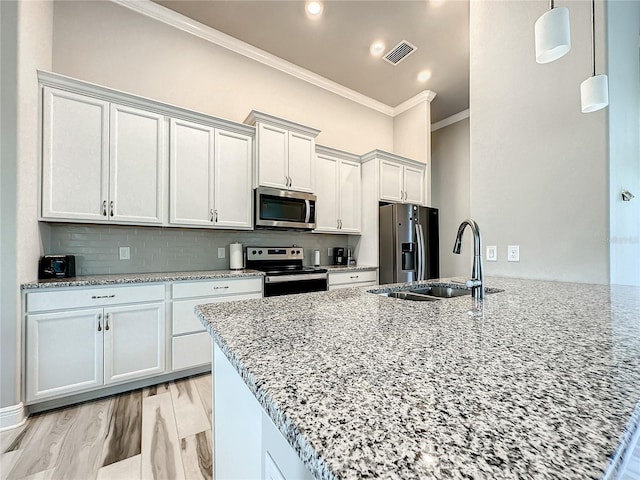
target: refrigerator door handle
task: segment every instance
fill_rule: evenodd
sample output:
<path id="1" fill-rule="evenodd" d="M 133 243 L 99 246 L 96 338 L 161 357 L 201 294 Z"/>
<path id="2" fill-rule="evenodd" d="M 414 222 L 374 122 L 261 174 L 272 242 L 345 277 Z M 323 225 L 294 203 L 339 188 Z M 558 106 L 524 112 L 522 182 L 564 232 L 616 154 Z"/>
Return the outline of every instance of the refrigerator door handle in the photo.
<path id="1" fill-rule="evenodd" d="M 422 226 L 419 222 L 416 226 L 416 230 L 418 238 L 418 269 L 417 274 L 418 280 L 425 280 L 425 241 Z"/>

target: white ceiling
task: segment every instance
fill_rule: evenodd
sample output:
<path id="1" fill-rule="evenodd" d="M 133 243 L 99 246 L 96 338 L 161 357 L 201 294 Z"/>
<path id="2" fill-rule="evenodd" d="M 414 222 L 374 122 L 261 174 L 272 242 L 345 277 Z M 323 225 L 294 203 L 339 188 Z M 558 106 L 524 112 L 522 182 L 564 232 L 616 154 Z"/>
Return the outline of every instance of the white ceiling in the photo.
<path id="1" fill-rule="evenodd" d="M 153 0 L 175 11 L 385 104 L 394 107 L 424 90 L 431 90 L 437 94 L 432 103 L 432 123 L 469 108 L 469 0 L 339 0 L 325 1 L 323 15 L 318 19 L 309 19 L 305 13 L 303 1 L 262 0 L 258 1 L 232 0 L 205 1 L 201 0 Z M 396 66 L 369 55 L 369 46 L 375 39 L 384 41 L 388 50 L 404 39 L 416 46 L 417 50 Z M 426 83 L 419 83 L 416 78 L 419 71 L 429 69 L 433 74 Z"/>

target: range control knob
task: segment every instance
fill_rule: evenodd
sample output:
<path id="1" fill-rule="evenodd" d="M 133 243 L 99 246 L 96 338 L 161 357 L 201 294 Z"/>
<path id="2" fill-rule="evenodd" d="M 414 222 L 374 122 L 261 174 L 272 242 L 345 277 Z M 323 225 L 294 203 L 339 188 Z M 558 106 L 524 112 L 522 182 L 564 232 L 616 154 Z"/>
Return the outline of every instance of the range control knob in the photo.
<path id="1" fill-rule="evenodd" d="M 252 253 L 254 256 L 256 254 L 256 250 L 253 250 Z"/>
<path id="2" fill-rule="evenodd" d="M 296 250 L 296 254 L 300 254 L 300 253 L 299 249 L 297 252 Z"/>
<path id="3" fill-rule="evenodd" d="M 261 255 L 262 255 L 263 251 L 261 250 L 260 249 L 258 253 Z"/>

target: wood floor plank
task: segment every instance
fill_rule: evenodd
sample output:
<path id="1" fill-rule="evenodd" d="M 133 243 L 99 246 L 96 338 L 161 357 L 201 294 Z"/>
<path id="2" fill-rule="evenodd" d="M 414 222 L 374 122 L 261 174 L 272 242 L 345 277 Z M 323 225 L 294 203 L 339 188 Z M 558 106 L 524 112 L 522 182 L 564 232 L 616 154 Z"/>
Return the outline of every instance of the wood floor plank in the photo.
<path id="1" fill-rule="evenodd" d="M 142 389 L 142 396 L 147 397 L 169 392 L 169 382 L 159 384 L 150 386 Z"/>
<path id="2" fill-rule="evenodd" d="M 44 470 L 22 478 L 22 479 L 19 480 L 51 480 L 55 471 L 54 467 L 50 469 Z"/>
<path id="3" fill-rule="evenodd" d="M 70 407 L 54 411 L 46 415 L 41 416 L 36 423 L 34 430 L 25 446 L 29 453 L 20 456 L 14 467 L 7 476 L 8 480 L 19 479 L 54 468 L 58 459 L 64 440 L 77 417 L 78 407 Z"/>
<path id="4" fill-rule="evenodd" d="M 110 464 L 99 469 L 97 473 L 97 480 L 141 480 L 141 455 L 139 454 L 121 461 Z"/>
<path id="5" fill-rule="evenodd" d="M 197 389 L 190 379 L 170 383 L 170 389 L 176 421 L 179 439 L 188 437 L 211 428 L 210 424 Z"/>
<path id="6" fill-rule="evenodd" d="M 142 479 L 165 480 L 185 480 L 184 471 L 180 451 L 180 442 L 178 437 L 176 424 L 170 392 L 144 398 L 142 413 L 142 440 L 141 475 Z"/>
<path id="7" fill-rule="evenodd" d="M 207 374 L 194 377 L 192 379 L 196 386 L 201 399 L 210 425 L 212 426 L 212 378 L 211 374 Z"/>
<path id="8" fill-rule="evenodd" d="M 181 452 L 185 473 L 185 477 L 189 480 L 195 480 L 199 479 L 206 480 L 212 480 L 213 472 L 212 455 L 211 430 L 207 430 L 181 440 Z"/>
<path id="9" fill-rule="evenodd" d="M 14 429 L 0 433 L 0 452 L 5 453 L 15 450 L 24 448 L 27 443 L 30 436 L 33 432 L 38 416 L 30 416 L 23 425 Z"/>
<path id="10" fill-rule="evenodd" d="M 142 406 L 142 391 L 138 390 L 119 395 L 114 398 L 103 452 L 101 466 L 109 465 L 140 454 L 141 450 Z"/>
<path id="11" fill-rule="evenodd" d="M 18 450 L 14 450 L 0 454 L 0 479 L 5 479 L 13 467 L 24 450 L 20 449 Z"/>
<path id="12" fill-rule="evenodd" d="M 56 465 L 52 480 L 80 479 L 87 480 L 95 479 L 98 469 L 102 465 L 103 449 L 112 413 L 114 399 L 108 398 L 79 405 L 76 419 L 65 438 Z"/>

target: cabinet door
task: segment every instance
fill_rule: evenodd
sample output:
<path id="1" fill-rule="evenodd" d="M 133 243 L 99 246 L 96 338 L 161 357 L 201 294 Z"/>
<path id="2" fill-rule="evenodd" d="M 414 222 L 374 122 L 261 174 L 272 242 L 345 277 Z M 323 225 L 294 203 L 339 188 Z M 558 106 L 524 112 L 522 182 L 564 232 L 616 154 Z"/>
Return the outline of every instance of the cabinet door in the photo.
<path id="1" fill-rule="evenodd" d="M 43 94 L 42 195 L 42 218 L 51 218 L 102 221 L 106 220 L 106 206 L 108 191 L 108 166 L 109 148 L 108 139 L 109 117 L 109 104 L 103 101 L 51 88 L 44 87 Z"/>
<path id="2" fill-rule="evenodd" d="M 338 193 L 338 176 L 339 160 L 334 158 L 318 154 L 316 168 L 317 175 L 316 188 L 317 201 L 316 206 L 316 230 L 327 232 L 338 232 L 338 223 L 339 213 L 338 204 L 339 200 Z"/>
<path id="3" fill-rule="evenodd" d="M 87 309 L 45 314 L 28 315 L 26 321 L 26 392 L 28 402 L 50 398 L 93 389 L 103 384 L 103 334 L 104 322 L 102 316 L 102 309 Z"/>
<path id="4" fill-rule="evenodd" d="M 277 127 L 262 124 L 258 124 L 257 132 L 258 146 L 257 144 L 258 158 L 258 181 L 260 186 L 280 188 L 287 188 L 288 164 L 288 131 Z"/>
<path id="5" fill-rule="evenodd" d="M 403 167 L 399 164 L 383 160 L 380 160 L 379 199 L 394 202 L 401 202 L 403 199 Z"/>
<path id="6" fill-rule="evenodd" d="M 340 207 L 339 206 L 340 231 L 344 233 L 360 233 L 361 229 L 361 212 L 362 208 L 361 195 L 361 164 L 343 160 L 340 162 L 339 177 Z"/>
<path id="7" fill-rule="evenodd" d="M 422 205 L 424 202 L 424 169 L 417 167 L 404 166 L 404 186 L 405 196 L 403 202 Z"/>
<path id="8" fill-rule="evenodd" d="M 214 149 L 214 129 L 209 127 L 185 121 L 171 119 L 170 148 L 170 223 L 184 225 L 213 226 Z"/>
<path id="9" fill-rule="evenodd" d="M 161 224 L 164 220 L 165 162 L 165 134 L 164 117 L 147 111 L 111 104 L 110 133 L 110 192 L 109 217 L 112 221 L 138 223 Z"/>
<path id="10" fill-rule="evenodd" d="M 248 136 L 216 129 L 215 136 L 215 154 L 214 193 L 215 226 L 220 226 L 238 228 L 252 228 L 252 200 L 251 177 L 252 155 L 252 139 Z"/>
<path id="11" fill-rule="evenodd" d="M 299 191 L 313 193 L 313 180 L 315 161 L 315 140 L 311 137 L 293 132 L 289 132 L 288 172 L 290 179 L 290 184 L 289 189 Z"/>
<path id="12" fill-rule="evenodd" d="M 105 308 L 104 345 L 104 385 L 165 373 L 165 303 L 158 303 Z"/>

